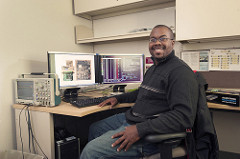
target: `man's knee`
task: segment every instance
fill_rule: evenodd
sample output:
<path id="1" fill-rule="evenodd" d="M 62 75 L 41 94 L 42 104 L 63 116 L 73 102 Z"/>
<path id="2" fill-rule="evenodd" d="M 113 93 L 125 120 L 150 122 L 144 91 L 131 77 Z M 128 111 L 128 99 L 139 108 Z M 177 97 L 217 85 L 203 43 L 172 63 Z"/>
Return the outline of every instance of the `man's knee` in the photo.
<path id="1" fill-rule="evenodd" d="M 79 159 L 89 158 L 94 156 L 91 155 L 94 155 L 96 150 L 97 150 L 95 146 L 97 145 L 95 143 L 90 141 L 91 142 L 88 142 L 87 146 L 86 144 L 82 152 L 81 153 L 81 158 Z"/>

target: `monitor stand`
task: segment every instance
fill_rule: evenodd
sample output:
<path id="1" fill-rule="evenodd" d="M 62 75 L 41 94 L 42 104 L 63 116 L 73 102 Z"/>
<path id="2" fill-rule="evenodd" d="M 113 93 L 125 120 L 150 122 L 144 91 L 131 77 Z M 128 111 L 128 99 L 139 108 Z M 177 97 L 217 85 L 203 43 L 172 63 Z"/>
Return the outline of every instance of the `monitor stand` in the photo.
<path id="1" fill-rule="evenodd" d="M 63 95 L 65 99 L 70 98 L 74 98 L 78 97 L 78 91 L 81 89 L 79 88 L 70 88 L 72 89 L 67 89 L 64 91 L 64 95 Z"/>
<path id="2" fill-rule="evenodd" d="M 125 93 L 125 87 L 128 85 L 114 85 L 113 88 L 113 92 L 116 92 Z"/>

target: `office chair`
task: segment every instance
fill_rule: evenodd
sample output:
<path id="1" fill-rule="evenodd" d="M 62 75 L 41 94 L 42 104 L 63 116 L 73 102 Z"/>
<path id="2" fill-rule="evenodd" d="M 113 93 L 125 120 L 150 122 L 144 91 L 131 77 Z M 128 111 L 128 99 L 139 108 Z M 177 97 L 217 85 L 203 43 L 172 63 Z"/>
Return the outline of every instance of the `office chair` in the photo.
<path id="1" fill-rule="evenodd" d="M 149 135 L 145 137 L 145 140 L 148 142 L 157 144 L 159 148 L 159 153 L 146 157 L 142 158 L 145 159 L 187 159 L 187 155 L 186 146 L 179 143 L 182 143 L 186 137 L 187 133 L 185 132 L 180 132 L 180 133 L 162 134 Z M 180 146 L 172 147 L 175 145 L 179 145 Z"/>
<path id="2" fill-rule="evenodd" d="M 219 148 L 218 141 L 214 125 L 212 119 L 211 115 L 208 108 L 207 103 L 205 91 L 208 89 L 208 85 L 203 77 L 199 72 L 195 72 L 198 81 L 199 87 L 199 94 L 197 108 L 196 118 L 193 126 L 194 132 L 192 132 L 192 129 L 186 129 L 186 132 L 167 134 L 163 134 L 149 135 L 145 137 L 145 140 L 152 143 L 157 143 L 159 147 L 160 154 L 158 156 L 162 159 L 186 159 L 191 157 L 195 158 L 195 154 L 200 158 L 204 158 L 219 159 Z M 185 139 L 186 137 L 187 145 L 179 146 L 172 148 L 173 145 L 176 145 Z M 149 156 L 151 157 L 145 159 L 157 159 L 155 158 L 150 158 L 153 156 Z M 188 146 L 188 151 L 186 150 Z"/>

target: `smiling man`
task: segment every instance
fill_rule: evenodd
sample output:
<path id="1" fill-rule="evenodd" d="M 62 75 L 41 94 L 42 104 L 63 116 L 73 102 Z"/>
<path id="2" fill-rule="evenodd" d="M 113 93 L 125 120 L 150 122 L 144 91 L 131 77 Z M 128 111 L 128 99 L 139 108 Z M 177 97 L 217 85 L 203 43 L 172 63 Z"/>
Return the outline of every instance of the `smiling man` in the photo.
<path id="1" fill-rule="evenodd" d="M 195 119 L 198 97 L 198 86 L 196 78 L 193 72 L 185 63 L 175 56 L 173 48 L 175 43 L 174 39 L 174 35 L 171 29 L 164 25 L 156 25 L 153 29 L 150 35 L 149 46 L 149 50 L 152 56 L 154 63 L 147 71 L 145 75 L 142 83 L 138 90 L 113 97 L 99 104 L 100 108 L 110 103 L 112 108 L 114 106 L 118 103 L 135 103 L 134 106 L 124 113 L 118 114 L 92 124 L 89 131 L 89 142 L 83 150 L 80 158 L 83 159 L 128 159 L 126 158 L 132 159 L 147 156 L 158 152 L 158 147 L 153 144 L 147 143 L 142 139 L 148 134 L 181 132 L 192 127 Z"/>
<path id="2" fill-rule="evenodd" d="M 161 25 L 157 25 L 152 31 L 150 36 L 149 49 L 149 50 L 151 54 L 154 59 L 159 59 L 163 58 L 167 56 L 172 52 L 175 42 L 173 38 L 174 35 L 173 34 L 172 30 L 168 28 Z M 157 62 L 156 60 L 155 62 Z"/>

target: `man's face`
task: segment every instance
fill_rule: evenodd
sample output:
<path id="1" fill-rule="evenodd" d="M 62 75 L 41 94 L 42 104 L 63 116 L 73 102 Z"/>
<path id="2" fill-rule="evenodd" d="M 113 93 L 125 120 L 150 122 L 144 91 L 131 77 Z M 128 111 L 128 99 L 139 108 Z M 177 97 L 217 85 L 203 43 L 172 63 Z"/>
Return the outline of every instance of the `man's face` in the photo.
<path id="1" fill-rule="evenodd" d="M 170 32 L 167 28 L 163 27 L 161 27 L 153 29 L 150 35 L 150 39 L 153 39 L 153 41 L 156 39 L 158 40 L 156 42 L 149 42 L 149 50 L 151 54 L 154 58 L 163 58 L 170 54 L 172 52 L 174 45 L 175 41 L 170 39 L 174 38 L 172 37 Z M 158 38 L 167 38 L 160 42 L 159 42 Z"/>

